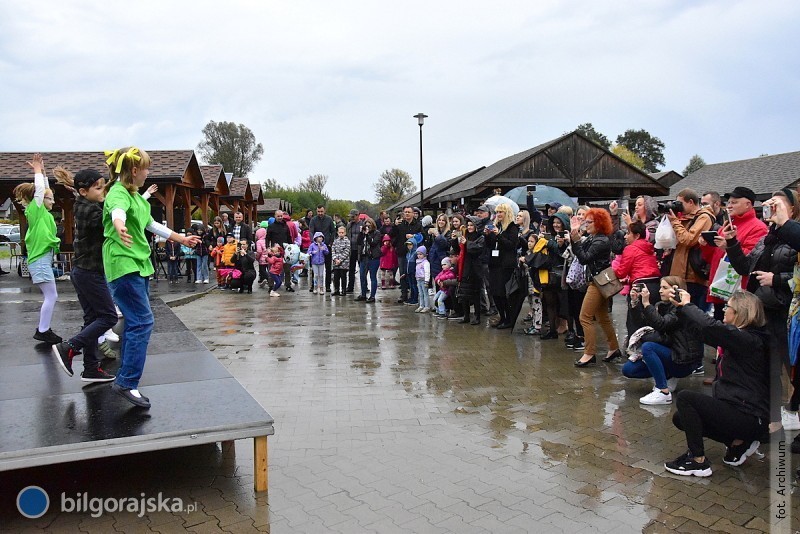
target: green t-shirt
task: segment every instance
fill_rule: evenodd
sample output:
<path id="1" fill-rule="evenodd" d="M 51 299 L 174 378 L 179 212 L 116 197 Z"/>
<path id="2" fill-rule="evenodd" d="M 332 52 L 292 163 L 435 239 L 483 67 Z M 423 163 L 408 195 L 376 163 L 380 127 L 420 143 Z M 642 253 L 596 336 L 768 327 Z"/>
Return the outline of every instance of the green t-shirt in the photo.
<path id="1" fill-rule="evenodd" d="M 110 189 L 104 204 L 103 219 L 105 240 L 103 246 L 103 261 L 106 279 L 112 281 L 130 273 L 138 272 L 142 277 L 147 277 L 153 274 L 154 270 L 150 256 L 151 252 L 150 247 L 145 235 L 145 229 L 152 220 L 149 203 L 138 193 L 131 193 L 118 181 Z M 112 221 L 111 212 L 116 209 L 122 209 L 126 214 L 125 226 L 132 239 L 132 243 L 130 247 L 125 246 L 121 241 Z"/>
<path id="2" fill-rule="evenodd" d="M 28 256 L 27 263 L 32 263 L 51 251 L 56 255 L 60 248 L 60 241 L 56 235 L 56 226 L 52 213 L 43 205 L 38 205 L 36 200 L 31 200 L 25 210 L 25 215 L 28 222 L 28 227 L 25 237 L 25 242 Z"/>

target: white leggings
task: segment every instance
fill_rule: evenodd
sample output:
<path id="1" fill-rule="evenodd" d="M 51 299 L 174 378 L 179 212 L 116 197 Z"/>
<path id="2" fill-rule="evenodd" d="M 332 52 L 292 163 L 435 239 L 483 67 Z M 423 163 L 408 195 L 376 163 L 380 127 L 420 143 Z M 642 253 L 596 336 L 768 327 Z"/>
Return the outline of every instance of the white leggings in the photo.
<path id="1" fill-rule="evenodd" d="M 42 292 L 44 299 L 41 307 L 40 314 L 39 324 L 38 328 L 39 332 L 45 332 L 50 329 L 51 322 L 58 295 L 55 281 L 49 281 L 36 284 Z"/>

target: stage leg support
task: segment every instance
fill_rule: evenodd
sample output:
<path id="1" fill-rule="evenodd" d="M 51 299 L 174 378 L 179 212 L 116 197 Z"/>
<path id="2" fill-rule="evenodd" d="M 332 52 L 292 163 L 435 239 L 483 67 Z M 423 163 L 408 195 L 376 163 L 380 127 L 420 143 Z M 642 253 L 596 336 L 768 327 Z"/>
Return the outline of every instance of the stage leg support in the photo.
<path id="1" fill-rule="evenodd" d="M 267 436 L 259 436 L 254 438 L 254 483 L 256 492 L 264 492 L 268 491 L 268 459 Z"/>

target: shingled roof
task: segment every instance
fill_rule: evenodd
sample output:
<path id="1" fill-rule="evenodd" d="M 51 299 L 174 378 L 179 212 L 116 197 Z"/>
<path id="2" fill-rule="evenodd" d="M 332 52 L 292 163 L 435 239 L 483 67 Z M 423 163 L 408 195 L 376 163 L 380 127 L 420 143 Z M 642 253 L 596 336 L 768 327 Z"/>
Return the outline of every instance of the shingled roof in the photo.
<path id="1" fill-rule="evenodd" d="M 241 177 L 233 176 L 230 181 L 229 186 L 230 193 L 229 197 L 244 198 L 247 191 L 249 180 L 245 177 Z"/>
<path id="2" fill-rule="evenodd" d="M 181 179 L 189 166 L 193 164 L 198 166 L 193 150 L 153 150 L 147 151 L 151 159 L 151 165 L 149 175 L 150 180 L 159 181 Z M 52 174 L 51 170 L 55 167 L 61 165 L 73 172 L 85 169 L 93 169 L 107 176 L 108 169 L 105 163 L 106 158 L 101 151 L 92 152 L 47 152 L 42 154 L 48 174 Z M 32 181 L 32 171 L 27 162 L 32 160 L 33 152 L 0 152 L 0 181 Z"/>
<path id="3" fill-rule="evenodd" d="M 444 190 L 459 183 L 470 176 L 485 168 L 486 167 L 482 167 L 434 185 L 424 190 L 424 195 L 425 199 L 430 199 Z M 421 193 L 417 192 L 406 197 L 394 204 L 386 208 L 386 211 L 393 211 L 403 206 L 415 206 L 419 204 L 421 199 Z"/>
<path id="4" fill-rule="evenodd" d="M 690 174 L 670 188 L 670 195 L 673 199 L 683 188 L 691 188 L 701 194 L 707 191 L 716 191 L 722 194 L 730 192 L 737 186 L 745 186 L 751 188 L 760 200 L 768 198 L 773 192 L 785 187 L 796 187 L 800 182 L 800 151 L 786 153 L 743 160 L 713 164 L 709 164 Z"/>

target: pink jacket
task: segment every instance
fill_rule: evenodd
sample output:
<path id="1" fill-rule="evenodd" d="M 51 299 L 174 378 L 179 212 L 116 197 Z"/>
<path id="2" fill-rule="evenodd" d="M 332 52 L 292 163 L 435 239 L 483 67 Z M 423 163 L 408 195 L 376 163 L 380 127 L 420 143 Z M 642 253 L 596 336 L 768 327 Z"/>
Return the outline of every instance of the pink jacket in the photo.
<path id="1" fill-rule="evenodd" d="M 449 269 L 443 269 L 435 278 L 437 292 L 439 290 L 445 291 L 444 292 L 449 295 L 452 288 L 448 287 L 439 287 L 439 282 L 443 282 L 447 280 L 455 279 L 456 277 L 455 271 L 452 267 Z"/>
<path id="2" fill-rule="evenodd" d="M 399 264 L 397 255 L 389 239 L 384 239 L 381 251 L 382 252 L 379 265 L 380 269 L 397 269 Z"/>
<path id="3" fill-rule="evenodd" d="M 646 239 L 638 239 L 624 248 L 622 254 L 615 257 L 612 263 L 612 267 L 615 273 L 620 280 L 627 280 L 621 294 L 627 295 L 633 282 L 642 278 L 657 277 L 661 276 L 654 250 L 654 245 Z"/>
<path id="4" fill-rule="evenodd" d="M 260 265 L 267 265 L 267 260 L 266 253 L 267 255 L 266 234 L 266 229 L 260 228 L 255 232 L 256 242 L 256 257 Z"/>
<path id="5" fill-rule="evenodd" d="M 765 223 L 756 217 L 755 210 L 751 210 L 740 216 L 732 216 L 732 223 L 736 227 L 737 239 L 745 255 L 749 254 L 761 238 L 768 234 L 768 229 Z M 710 267 L 709 282 L 713 280 L 721 259 L 726 255 L 725 250 L 709 245 L 707 245 L 702 248 L 702 255 Z M 725 302 L 717 297 L 712 297 L 709 292 L 707 299 L 708 302 L 719 303 Z M 749 277 L 741 276 L 741 285 L 742 289 L 746 289 Z M 718 235 L 722 235 L 721 227 L 718 231 Z"/>

